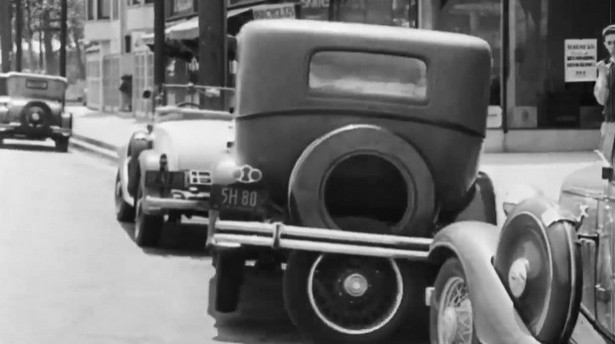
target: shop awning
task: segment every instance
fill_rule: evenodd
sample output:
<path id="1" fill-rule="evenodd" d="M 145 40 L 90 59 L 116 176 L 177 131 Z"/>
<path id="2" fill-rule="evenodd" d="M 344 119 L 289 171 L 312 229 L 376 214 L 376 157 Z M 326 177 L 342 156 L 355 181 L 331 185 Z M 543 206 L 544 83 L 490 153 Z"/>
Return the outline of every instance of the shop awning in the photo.
<path id="1" fill-rule="evenodd" d="M 244 8 L 232 9 L 227 11 L 227 18 L 232 18 L 248 12 L 252 12 L 253 18 L 258 19 L 287 18 L 296 18 L 295 3 L 284 3 L 280 4 L 262 4 Z M 165 31 L 166 39 L 175 40 L 193 40 L 199 38 L 199 21 L 197 16 L 189 19 L 169 24 Z M 142 35 L 141 39 L 144 44 L 149 45 L 154 44 L 154 33 Z"/>

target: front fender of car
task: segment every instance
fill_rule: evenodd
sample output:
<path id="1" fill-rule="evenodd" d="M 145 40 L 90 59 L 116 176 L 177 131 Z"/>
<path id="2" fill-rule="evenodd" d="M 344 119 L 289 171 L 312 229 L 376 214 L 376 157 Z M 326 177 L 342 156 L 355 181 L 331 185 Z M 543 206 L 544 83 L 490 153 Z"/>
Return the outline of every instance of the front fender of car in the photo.
<path id="1" fill-rule="evenodd" d="M 160 154 L 153 150 L 145 150 L 140 154 L 139 159 L 139 163 L 141 174 L 142 178 L 145 172 L 145 171 L 158 170 L 160 169 Z"/>
<path id="2" fill-rule="evenodd" d="M 466 281 L 473 309 L 475 330 L 480 341 L 484 343 L 518 344 L 523 343 L 539 343 L 530 333 L 515 309 L 513 302 L 492 265 L 492 260 L 497 246 L 499 230 L 495 225 L 480 222 L 468 221 L 454 223 L 442 229 L 434 238 L 430 252 L 429 258 L 431 262 L 440 265 L 449 257 L 455 257 L 459 259 L 463 267 L 466 277 Z"/>
<path id="3" fill-rule="evenodd" d="M 117 150 L 118 160 L 118 171 L 120 179 L 120 183 L 122 188 L 122 194 L 125 201 L 129 204 L 134 204 L 134 201 L 130 195 L 128 188 L 129 173 L 128 168 L 128 144 L 122 146 Z"/>

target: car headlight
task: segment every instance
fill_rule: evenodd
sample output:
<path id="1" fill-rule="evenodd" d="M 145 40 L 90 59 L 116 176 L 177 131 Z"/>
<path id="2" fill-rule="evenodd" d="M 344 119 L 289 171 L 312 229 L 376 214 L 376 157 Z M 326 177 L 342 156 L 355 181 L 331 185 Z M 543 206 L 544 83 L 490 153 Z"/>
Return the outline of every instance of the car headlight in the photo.
<path id="1" fill-rule="evenodd" d="M 494 267 L 513 300 L 516 309 L 531 333 L 541 342 L 551 343 L 560 342 L 569 336 L 576 322 L 581 300 L 582 280 L 580 256 L 576 243 L 577 238 L 574 223 L 560 211 L 557 205 L 543 197 L 534 197 L 519 203 L 509 215 L 501 231 L 494 260 Z"/>

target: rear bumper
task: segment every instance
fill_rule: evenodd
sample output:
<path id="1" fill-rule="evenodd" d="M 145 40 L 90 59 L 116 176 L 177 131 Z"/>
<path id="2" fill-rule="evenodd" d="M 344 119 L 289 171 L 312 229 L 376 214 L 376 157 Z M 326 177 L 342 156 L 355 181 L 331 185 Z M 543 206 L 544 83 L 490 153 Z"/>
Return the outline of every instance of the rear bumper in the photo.
<path id="1" fill-rule="evenodd" d="M 354 255 L 423 261 L 427 260 L 432 239 L 428 238 L 413 238 L 389 235 L 372 234 L 329 229 L 290 226 L 279 223 L 268 223 L 219 220 L 217 211 L 210 211 L 207 246 L 222 247 L 241 247 L 241 246 L 299 250 L 328 253 Z"/>
<path id="2" fill-rule="evenodd" d="M 14 138 L 20 138 L 18 137 L 27 138 L 31 137 L 34 138 L 59 138 L 63 137 L 67 138 L 72 135 L 72 129 L 64 128 L 57 126 L 55 126 L 36 128 L 25 126 L 17 122 L 13 122 L 9 123 L 0 123 L 0 135 L 4 137 Z"/>
<path id="3" fill-rule="evenodd" d="M 209 208 L 209 196 L 196 199 L 185 199 L 171 198 L 147 196 L 142 200 L 142 209 L 145 214 L 152 215 L 162 215 L 166 214 L 170 211 L 191 212 L 191 213 L 207 215 Z"/>

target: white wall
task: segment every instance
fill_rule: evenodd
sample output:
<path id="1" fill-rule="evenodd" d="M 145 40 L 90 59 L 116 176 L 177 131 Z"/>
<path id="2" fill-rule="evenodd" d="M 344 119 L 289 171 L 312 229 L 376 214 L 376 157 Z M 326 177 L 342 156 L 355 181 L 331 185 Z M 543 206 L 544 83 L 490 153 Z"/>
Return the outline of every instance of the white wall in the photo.
<path id="1" fill-rule="evenodd" d="M 153 30 L 154 18 L 153 4 L 147 4 L 149 5 L 137 6 L 129 6 L 126 8 L 125 27 L 126 32 L 130 32 L 134 30 Z"/>
<path id="2" fill-rule="evenodd" d="M 112 21 L 106 20 L 101 20 L 97 21 L 85 21 L 84 36 L 86 41 L 103 41 L 108 42 L 108 51 L 103 52 L 106 54 L 116 54 L 121 52 L 121 28 L 119 20 Z"/>

